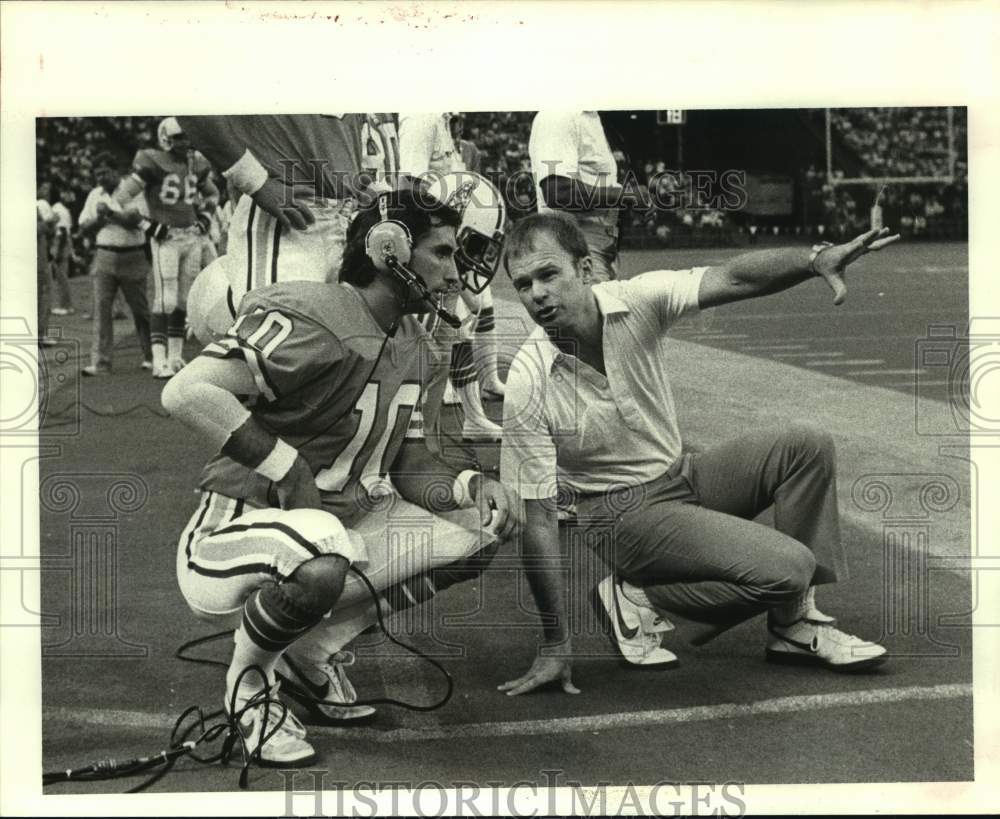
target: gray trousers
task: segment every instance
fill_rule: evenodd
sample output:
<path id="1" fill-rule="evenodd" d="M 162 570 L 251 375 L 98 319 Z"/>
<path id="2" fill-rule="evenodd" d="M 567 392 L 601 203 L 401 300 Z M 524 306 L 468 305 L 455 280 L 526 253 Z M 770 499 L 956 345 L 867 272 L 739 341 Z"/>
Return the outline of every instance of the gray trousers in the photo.
<path id="1" fill-rule="evenodd" d="M 578 502 L 579 525 L 587 528 L 586 539 L 625 581 L 644 588 L 655 608 L 715 627 L 715 635 L 775 605 L 792 600 L 812 585 L 831 583 L 846 577 L 846 564 L 840 538 L 836 493 L 833 440 L 828 434 L 802 427 L 756 432 L 705 451 L 683 456 L 680 467 L 642 487 L 583 498 Z M 773 504 L 774 528 L 750 520 Z"/>
<path id="2" fill-rule="evenodd" d="M 147 297 L 147 279 L 150 268 L 142 247 L 120 251 L 113 251 L 101 248 L 96 249 L 92 270 L 94 282 L 94 331 L 91 354 L 91 363 L 96 367 L 110 369 L 114 342 L 113 309 L 116 293 L 121 290 L 132 312 L 137 336 L 141 347 L 144 360 L 151 360 L 149 309 Z"/>

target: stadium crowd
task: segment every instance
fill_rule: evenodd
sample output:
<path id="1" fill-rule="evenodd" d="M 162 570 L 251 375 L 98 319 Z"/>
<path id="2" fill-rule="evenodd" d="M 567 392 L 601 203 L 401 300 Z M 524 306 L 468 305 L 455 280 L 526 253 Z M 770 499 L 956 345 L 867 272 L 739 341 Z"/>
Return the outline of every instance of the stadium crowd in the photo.
<path id="1" fill-rule="evenodd" d="M 877 193 L 883 223 L 895 225 L 907 237 L 960 238 L 967 230 L 967 163 L 964 148 L 967 127 L 964 109 L 954 109 L 955 179 L 950 183 L 890 185 L 878 192 L 874 186 L 833 185 L 816 163 L 798 174 L 796 217 L 769 222 L 743 214 L 705 207 L 695 200 L 690 178 L 682 172 L 664 175 L 671 165 L 656 157 L 633 157 L 630 162 L 618 151 L 619 177 L 629 176 L 638 182 L 639 194 L 648 197 L 653 182 L 660 201 L 669 198 L 676 206 L 634 208 L 622 214 L 622 247 L 703 246 L 754 243 L 761 237 L 792 236 L 842 238 L 869 226 Z M 52 279 L 52 314 L 60 315 L 75 311 L 66 281 L 71 277 L 86 274 L 92 265 L 94 238 L 79 229 L 79 216 L 93 182 L 94 160 L 100 150 L 109 150 L 127 162 L 138 149 L 155 145 L 158 117 L 71 117 L 38 119 L 36 139 L 36 163 L 39 198 L 51 206 L 59 224 L 48 237 L 49 263 Z M 872 176 L 945 176 L 948 168 L 947 116 L 943 108 L 833 109 L 831 125 L 839 147 Z M 511 221 L 536 211 L 536 191 L 532 181 L 528 145 L 534 112 L 482 112 L 465 114 L 465 137 L 481 150 L 481 172 L 503 192 Z M 218 242 L 224 240 L 225 230 L 213 223 L 211 237 Z M 216 185 L 223 193 L 218 213 L 226 214 L 224 186 L 216 175 Z"/>

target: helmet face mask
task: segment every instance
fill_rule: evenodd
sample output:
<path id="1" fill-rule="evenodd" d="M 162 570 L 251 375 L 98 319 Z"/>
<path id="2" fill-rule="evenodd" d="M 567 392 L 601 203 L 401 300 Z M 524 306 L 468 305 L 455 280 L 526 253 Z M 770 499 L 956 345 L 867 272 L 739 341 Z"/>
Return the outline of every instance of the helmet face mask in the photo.
<path id="1" fill-rule="evenodd" d="M 476 294 L 483 292 L 489 285 L 497 271 L 501 256 L 504 235 L 503 231 L 506 214 L 502 197 L 496 187 L 480 174 L 468 171 L 458 171 L 444 174 L 430 174 L 426 179 L 426 189 L 431 195 L 458 211 L 463 218 L 457 233 L 458 248 L 456 258 L 459 276 L 463 287 Z"/>
<path id="2" fill-rule="evenodd" d="M 502 252 L 503 232 L 498 230 L 492 236 L 488 236 L 467 225 L 462 225 L 457 236 L 458 249 L 456 260 L 460 279 L 464 288 L 476 294 L 482 293 L 490 284 L 497 271 Z"/>

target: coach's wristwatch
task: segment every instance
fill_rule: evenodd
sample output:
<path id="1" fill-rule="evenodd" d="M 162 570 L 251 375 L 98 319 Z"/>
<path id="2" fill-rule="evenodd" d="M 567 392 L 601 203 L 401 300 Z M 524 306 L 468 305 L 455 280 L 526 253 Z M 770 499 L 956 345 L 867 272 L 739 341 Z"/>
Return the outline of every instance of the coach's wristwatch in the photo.
<path id="1" fill-rule="evenodd" d="M 825 241 L 813 245 L 811 249 L 811 254 L 809 258 L 809 270 L 815 275 L 819 275 L 814 266 L 815 260 L 822 251 L 833 246 L 832 242 Z"/>

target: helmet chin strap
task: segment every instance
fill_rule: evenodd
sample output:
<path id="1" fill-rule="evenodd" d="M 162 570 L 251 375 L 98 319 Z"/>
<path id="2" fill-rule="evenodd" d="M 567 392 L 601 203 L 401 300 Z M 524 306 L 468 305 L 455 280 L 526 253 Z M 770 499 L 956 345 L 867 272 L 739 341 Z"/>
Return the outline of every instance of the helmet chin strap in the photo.
<path id="1" fill-rule="evenodd" d="M 461 324 L 461 319 L 443 307 L 440 302 L 428 289 L 422 278 L 420 277 L 399 261 L 395 255 L 386 253 L 383 257 L 385 265 L 405 287 L 417 293 L 420 301 L 424 302 L 432 313 L 433 311 L 440 319 L 453 328 L 458 328 Z"/>

